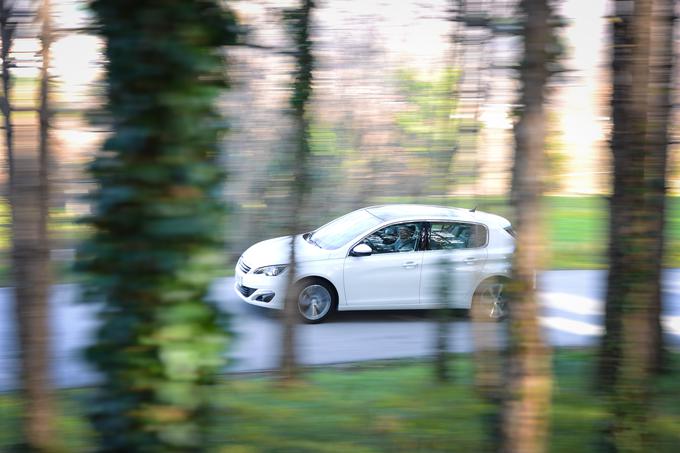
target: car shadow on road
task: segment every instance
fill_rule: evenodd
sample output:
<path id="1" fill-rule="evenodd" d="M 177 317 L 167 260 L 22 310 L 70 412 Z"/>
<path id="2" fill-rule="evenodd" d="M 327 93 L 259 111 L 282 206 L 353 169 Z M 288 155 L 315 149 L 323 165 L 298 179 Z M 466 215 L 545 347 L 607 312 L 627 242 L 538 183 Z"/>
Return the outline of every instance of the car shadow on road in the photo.
<path id="1" fill-rule="evenodd" d="M 436 310 L 379 310 L 365 311 L 340 311 L 335 313 L 327 320 L 322 324 L 345 323 L 358 323 L 413 322 L 434 322 L 437 316 Z M 240 313 L 257 319 L 264 320 L 278 321 L 281 315 L 281 311 L 247 304 L 243 304 L 239 309 Z M 449 313 L 449 320 L 455 322 L 469 322 L 468 310 L 464 309 L 451 309 Z"/>
<path id="2" fill-rule="evenodd" d="M 438 313 L 434 310 L 377 310 L 375 311 L 343 311 L 337 312 L 326 322 L 331 323 L 354 323 L 359 322 L 372 323 L 379 322 L 383 323 L 388 322 L 433 322 L 437 319 Z M 448 315 L 450 321 L 457 322 L 465 322 L 469 321 L 468 310 L 462 309 L 451 309 Z"/>

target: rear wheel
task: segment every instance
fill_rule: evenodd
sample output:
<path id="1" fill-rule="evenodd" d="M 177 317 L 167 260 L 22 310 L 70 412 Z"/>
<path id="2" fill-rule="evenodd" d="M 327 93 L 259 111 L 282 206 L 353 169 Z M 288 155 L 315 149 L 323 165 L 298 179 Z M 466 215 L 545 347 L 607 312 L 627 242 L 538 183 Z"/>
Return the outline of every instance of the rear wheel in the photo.
<path id="1" fill-rule="evenodd" d="M 299 286 L 299 290 L 297 300 L 298 311 L 304 322 L 311 323 L 318 323 L 328 318 L 335 310 L 337 302 L 337 296 L 333 287 L 323 280 L 314 279 L 302 282 Z"/>
<path id="2" fill-rule="evenodd" d="M 504 320 L 507 316 L 507 299 L 506 295 L 508 279 L 494 278 L 482 282 L 478 287 L 473 297 L 471 312 L 473 319 L 477 321 L 490 322 Z"/>

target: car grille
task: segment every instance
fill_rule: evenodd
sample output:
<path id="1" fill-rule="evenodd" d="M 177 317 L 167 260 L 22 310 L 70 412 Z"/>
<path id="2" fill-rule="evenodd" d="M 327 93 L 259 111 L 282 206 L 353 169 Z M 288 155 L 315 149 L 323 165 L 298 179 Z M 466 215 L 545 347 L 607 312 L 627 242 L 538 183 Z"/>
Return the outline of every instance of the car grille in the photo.
<path id="1" fill-rule="evenodd" d="M 252 288 L 237 284 L 237 288 L 238 290 L 243 296 L 248 297 L 253 294 L 256 290 L 255 288 Z"/>
<path id="2" fill-rule="evenodd" d="M 247 274 L 251 269 L 251 267 L 247 266 L 243 260 L 242 257 L 240 260 L 239 258 L 238 266 L 239 268 L 242 272 Z"/>

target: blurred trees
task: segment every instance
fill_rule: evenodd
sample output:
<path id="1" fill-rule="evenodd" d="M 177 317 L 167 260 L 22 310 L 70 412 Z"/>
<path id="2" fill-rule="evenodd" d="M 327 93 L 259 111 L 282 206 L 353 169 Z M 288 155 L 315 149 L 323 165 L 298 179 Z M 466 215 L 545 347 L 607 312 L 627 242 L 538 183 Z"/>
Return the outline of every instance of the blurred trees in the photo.
<path id="1" fill-rule="evenodd" d="M 406 151 L 412 153 L 421 162 L 419 170 L 427 175 L 425 186 L 419 189 L 424 191 L 426 195 L 448 195 L 452 180 L 452 163 L 458 140 L 456 122 L 463 121 L 454 118 L 458 102 L 457 84 L 460 68 L 447 68 L 433 80 L 420 80 L 413 70 L 403 70 L 398 73 L 400 88 L 410 108 L 396 114 L 395 120 L 401 132 L 400 142 Z"/>
<path id="2" fill-rule="evenodd" d="M 220 11 L 216 1 L 154 2 L 95 0 L 92 4 L 99 17 L 102 34 L 108 40 L 109 112 L 115 133 L 90 169 L 99 184 L 89 221 L 96 234 L 83 250 L 83 267 L 93 274 L 91 290 L 105 302 L 98 342 L 88 354 L 105 378 L 93 418 L 105 449 L 164 450 L 200 447 L 202 426 L 209 409 L 202 385 L 212 381 L 225 340 L 216 309 L 201 302 L 221 250 L 223 212 L 219 190 L 224 176 L 215 163 L 222 120 L 212 106 L 224 86 L 219 45 L 231 39 L 229 14 Z M 673 1 L 665 0 L 619 1 L 613 19 L 614 41 L 613 152 L 614 166 L 606 335 L 602 343 L 600 381 L 612 392 L 615 410 L 614 443 L 634 449 L 643 446 L 650 371 L 663 365 L 660 276 L 663 252 L 667 149 L 672 73 Z M 457 108 L 455 88 L 459 68 L 445 69 L 440 76 L 422 80 L 412 71 L 398 71 L 396 84 L 386 89 L 390 109 L 375 107 L 380 101 L 367 80 L 372 72 L 363 65 L 355 81 L 363 86 L 344 112 L 322 107 L 310 114 L 313 59 L 311 54 L 310 17 L 316 6 L 312 0 L 302 0 L 300 7 L 287 11 L 284 22 L 293 41 L 294 80 L 289 110 L 290 141 L 282 147 L 275 126 L 269 136 L 288 165 L 274 181 L 260 174 L 248 201 L 255 201 L 262 225 L 283 211 L 290 216 L 284 229 L 294 235 L 307 224 L 302 211 L 314 202 L 319 208 L 312 223 L 382 195 L 449 194 L 452 160 L 457 138 L 450 116 Z M 520 116 L 516 129 L 516 159 L 513 195 L 520 238 L 516 269 L 518 280 L 510 323 L 509 397 L 504 414 L 507 450 L 541 450 L 550 385 L 548 353 L 540 341 L 533 274 L 540 265 L 540 208 L 545 159 L 545 89 L 552 46 L 549 0 L 522 0 L 526 55 L 519 72 L 522 89 Z M 39 128 L 13 123 L 9 50 L 15 29 L 10 1 L 0 0 L 4 121 L 14 225 L 14 252 L 19 322 L 24 354 L 23 373 L 27 399 L 27 438 L 30 445 L 47 445 L 51 428 L 47 357 L 46 299 L 49 280 L 47 235 L 49 91 L 47 71 L 50 39 L 49 22 L 44 21 Z M 298 371 L 294 347 L 297 303 L 291 290 L 284 317 L 282 376 L 292 379 Z M 436 344 L 442 360 L 446 352 L 446 318 L 442 318 Z M 493 389 L 489 401 L 498 401 L 499 375 L 479 383 Z M 295 248 L 291 248 L 290 277 L 295 275 Z M 371 65 L 377 67 L 385 55 L 376 50 Z M 338 79 L 318 77 L 318 85 L 337 83 Z M 439 360 L 439 377 L 446 377 L 446 361 Z M 274 198 L 284 206 L 271 215 Z M 325 106 L 341 98 L 326 94 Z M 281 188 L 289 184 L 289 197 L 281 197 Z M 263 128 L 251 127 L 258 140 Z M 476 131 L 480 125 L 472 121 L 467 127 Z M 353 191 L 340 201 L 342 189 Z M 318 190 L 316 201 L 306 194 Z M 372 83 L 390 85 L 384 78 Z M 274 100 L 266 108 L 277 110 Z M 443 300 L 450 288 L 442 287 Z M 267 235 L 266 226 L 256 233 Z"/>
<path id="3" fill-rule="evenodd" d="M 294 62 L 293 84 L 290 102 L 292 120 L 291 137 L 292 146 L 291 153 L 292 174 L 291 178 L 289 215 L 291 241 L 290 242 L 290 264 L 288 270 L 288 288 L 285 299 L 282 319 L 283 330 L 280 373 L 284 381 L 291 382 L 297 377 L 298 369 L 295 340 L 295 327 L 299 318 L 298 305 L 298 292 L 295 284 L 296 270 L 296 255 L 295 238 L 300 232 L 301 218 L 308 189 L 309 180 L 307 164 L 310 151 L 309 135 L 310 131 L 308 107 L 312 89 L 312 72 L 313 66 L 312 43 L 310 37 L 310 22 L 314 7 L 314 0 L 303 0 L 299 7 L 284 11 L 284 18 L 294 47 L 293 54 Z"/>
<path id="4" fill-rule="evenodd" d="M 98 186 L 91 198 L 92 214 L 87 220 L 93 231 L 91 239 L 81 248 L 80 267 L 90 274 L 88 298 L 104 304 L 100 311 L 96 343 L 87 350 L 87 358 L 103 376 L 91 412 L 91 419 L 99 437 L 101 451 L 185 451 L 205 448 L 205 433 L 211 419 L 211 385 L 224 363 L 222 358 L 228 334 L 217 307 L 204 301 L 216 270 L 223 264 L 225 211 L 221 193 L 224 173 L 217 161 L 224 122 L 214 105 L 226 84 L 221 46 L 233 41 L 233 16 L 214 0 L 160 2 L 149 0 L 94 0 L 91 5 L 106 44 L 108 113 L 113 132 L 89 169 Z"/>
<path id="5" fill-rule="evenodd" d="M 9 173 L 9 199 L 12 221 L 12 264 L 20 366 L 19 375 L 23 401 L 23 447 L 30 451 L 50 451 L 58 441 L 54 438 L 55 432 L 50 360 L 49 295 L 51 281 L 50 272 L 50 251 L 48 228 L 50 186 L 49 181 L 49 142 L 50 102 L 49 81 L 50 47 L 52 39 L 50 0 L 44 0 L 37 5 L 37 9 L 15 2 L 1 0 L 0 5 L 0 34 L 2 38 L 2 71 L 3 91 L 1 99 Z M 21 22 L 23 27 L 38 35 L 41 43 L 38 106 L 27 108 L 29 114 L 14 118 L 11 68 L 14 64 L 10 53 Z M 42 28 L 27 25 L 36 18 Z"/>
<path id="6" fill-rule="evenodd" d="M 599 377 L 600 386 L 612 399 L 613 422 L 609 440 L 615 448 L 631 451 L 645 451 L 649 446 L 648 426 L 651 395 L 650 380 L 654 368 L 659 367 L 662 347 L 660 282 L 663 251 L 666 169 L 671 86 L 673 3 L 664 1 L 636 0 L 630 1 L 616 1 L 613 25 L 612 77 L 613 81 L 612 106 L 613 126 L 611 144 L 614 168 L 612 197 L 610 203 L 610 239 L 609 258 L 610 270 L 608 280 L 605 325 L 606 331 L 601 343 Z"/>
<path id="7" fill-rule="evenodd" d="M 549 0 L 522 0 L 520 4 L 523 21 L 523 54 L 519 69 L 520 91 L 519 116 L 515 124 L 515 150 L 512 195 L 518 241 L 514 259 L 514 279 L 512 284 L 508 315 L 508 360 L 506 374 L 506 395 L 502 412 L 503 434 L 503 450 L 511 452 L 540 452 L 546 449 L 552 381 L 549 350 L 544 343 L 538 321 L 539 309 L 535 284 L 536 272 L 542 268 L 543 241 L 541 196 L 543 188 L 546 118 L 545 108 L 546 86 L 550 73 L 549 64 L 555 57 L 553 26 L 554 19 Z"/>

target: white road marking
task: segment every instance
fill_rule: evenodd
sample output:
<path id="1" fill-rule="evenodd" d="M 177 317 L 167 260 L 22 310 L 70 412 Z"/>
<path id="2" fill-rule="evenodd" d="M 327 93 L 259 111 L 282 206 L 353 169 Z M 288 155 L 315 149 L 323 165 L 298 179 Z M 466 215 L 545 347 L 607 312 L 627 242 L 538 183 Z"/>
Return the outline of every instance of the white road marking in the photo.
<path id="1" fill-rule="evenodd" d="M 662 323 L 664 332 L 668 334 L 680 336 L 680 316 L 662 316 Z"/>
<path id="2" fill-rule="evenodd" d="M 598 336 L 603 334 L 603 327 L 592 324 L 560 317 L 540 317 L 540 324 L 545 327 L 552 329 L 557 330 L 576 335 L 589 336 Z"/>
<path id="3" fill-rule="evenodd" d="M 573 313 L 581 315 L 601 315 L 603 312 L 602 302 L 598 299 L 558 292 L 540 292 L 539 296 L 542 305 L 548 307 Z"/>

